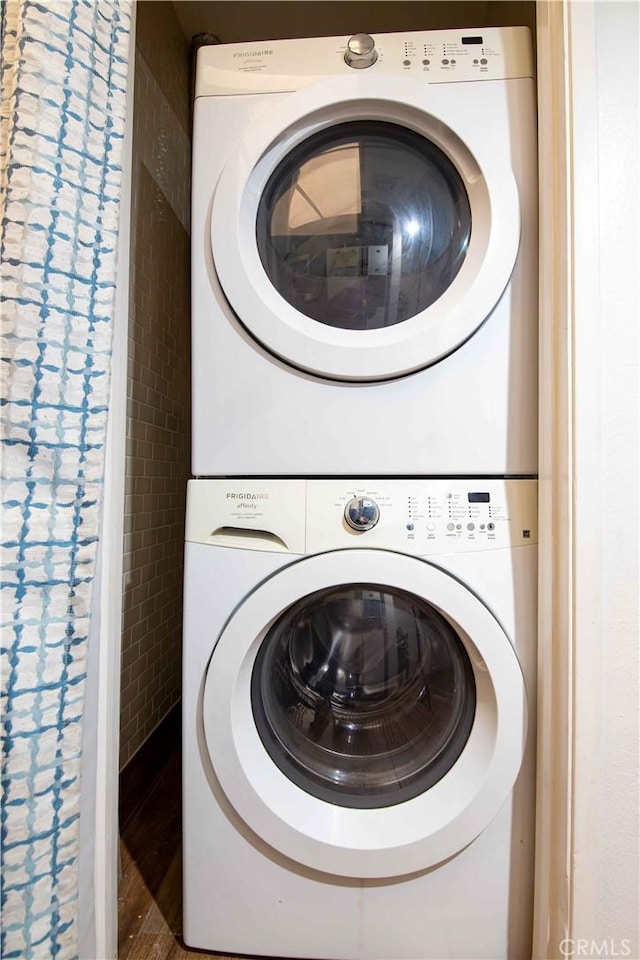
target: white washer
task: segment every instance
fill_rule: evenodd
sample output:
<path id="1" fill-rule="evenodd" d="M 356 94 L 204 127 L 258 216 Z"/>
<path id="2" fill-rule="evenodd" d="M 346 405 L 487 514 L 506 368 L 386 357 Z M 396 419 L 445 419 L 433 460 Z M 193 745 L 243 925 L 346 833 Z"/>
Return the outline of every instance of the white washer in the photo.
<path id="1" fill-rule="evenodd" d="M 193 471 L 195 475 L 534 475 L 537 468 L 537 213 L 535 88 L 530 36 L 526 28 L 491 29 L 378 35 L 358 42 L 364 53 L 349 53 L 357 39 L 345 37 L 222 45 L 201 48 L 198 55 L 194 134 L 193 205 Z"/>
<path id="2" fill-rule="evenodd" d="M 188 493 L 184 630 L 184 938 L 190 946 L 218 952 L 332 960 L 522 960 L 530 956 L 533 883 L 536 578 L 536 482 L 531 480 L 221 480 L 191 480 Z"/>

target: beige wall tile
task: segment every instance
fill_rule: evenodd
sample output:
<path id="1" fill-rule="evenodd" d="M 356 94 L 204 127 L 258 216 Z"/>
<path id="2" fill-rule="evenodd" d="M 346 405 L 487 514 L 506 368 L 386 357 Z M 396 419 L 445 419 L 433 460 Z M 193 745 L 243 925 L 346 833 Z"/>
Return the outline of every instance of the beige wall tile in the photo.
<path id="1" fill-rule="evenodd" d="M 121 696 L 121 767 L 125 765 L 179 698 L 181 678 L 181 636 L 184 503 L 190 468 L 190 405 L 189 210 L 190 172 L 188 47 L 178 28 L 171 4 L 148 2 L 139 5 L 134 100 L 133 206 L 128 376 L 128 408 L 125 491 L 124 590 Z"/>

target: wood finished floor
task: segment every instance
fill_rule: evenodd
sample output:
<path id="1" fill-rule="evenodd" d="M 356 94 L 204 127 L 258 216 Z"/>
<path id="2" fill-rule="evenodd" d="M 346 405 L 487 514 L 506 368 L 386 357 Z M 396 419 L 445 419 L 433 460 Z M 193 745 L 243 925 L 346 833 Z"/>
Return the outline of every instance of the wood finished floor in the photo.
<path id="1" fill-rule="evenodd" d="M 220 960 L 244 960 L 236 957 L 191 950 L 182 942 L 181 827 L 181 760 L 179 746 L 171 749 L 164 767 L 147 786 L 143 800 L 130 812 L 125 812 L 121 819 L 122 826 L 120 843 L 121 875 L 119 890 L 119 960 L 181 960 L 185 958 Z"/>

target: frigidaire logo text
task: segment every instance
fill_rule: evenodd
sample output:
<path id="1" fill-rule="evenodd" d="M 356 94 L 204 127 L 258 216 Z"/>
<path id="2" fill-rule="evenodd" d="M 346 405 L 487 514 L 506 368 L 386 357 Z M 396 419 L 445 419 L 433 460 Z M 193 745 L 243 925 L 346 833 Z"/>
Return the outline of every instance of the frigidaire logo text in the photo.
<path id="1" fill-rule="evenodd" d="M 233 500 L 265 500 L 269 499 L 269 494 L 265 493 L 227 493 L 225 498 Z"/>
<path id="2" fill-rule="evenodd" d="M 243 57 L 256 57 L 270 55 L 274 54 L 272 49 L 265 49 L 263 50 L 251 51 L 235 52 L 233 55 L 234 58 Z"/>

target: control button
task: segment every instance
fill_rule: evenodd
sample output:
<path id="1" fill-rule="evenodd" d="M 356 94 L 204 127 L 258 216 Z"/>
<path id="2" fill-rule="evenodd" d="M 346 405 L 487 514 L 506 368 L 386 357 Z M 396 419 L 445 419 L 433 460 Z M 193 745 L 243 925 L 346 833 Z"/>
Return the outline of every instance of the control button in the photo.
<path id="1" fill-rule="evenodd" d="M 467 530 L 470 531 L 474 531 L 475 529 L 475 524 L 471 522 L 467 524 Z"/>
<path id="2" fill-rule="evenodd" d="M 474 59 L 473 62 L 474 65 L 478 65 L 479 64 L 479 60 L 478 59 Z"/>
<path id="3" fill-rule="evenodd" d="M 480 524 L 480 530 L 485 530 L 485 524 Z"/>
<path id="4" fill-rule="evenodd" d="M 357 69 L 363 69 L 369 67 L 375 63 L 378 57 L 375 47 L 375 41 L 371 36 L 365 33 L 360 33 L 351 37 L 347 43 L 347 47 L 344 58 L 348 66 Z"/>
<path id="5" fill-rule="evenodd" d="M 367 497 L 354 497 L 347 503 L 344 513 L 345 521 L 352 529 L 363 532 L 372 529 L 378 522 L 380 513 L 379 508 L 375 501 Z"/>
<path id="6" fill-rule="evenodd" d="M 459 523 L 455 525 L 457 530 L 461 530 L 462 528 L 462 524 Z"/>
<path id="7" fill-rule="evenodd" d="M 428 66 L 430 65 L 430 60 L 428 59 L 423 59 L 422 62 L 423 65 Z"/>
<path id="8" fill-rule="evenodd" d="M 481 58 L 480 62 L 482 65 L 486 65 L 488 62 L 489 61 L 485 58 Z"/>
<path id="9" fill-rule="evenodd" d="M 495 525 L 493 522 L 489 522 L 487 525 L 487 530 L 492 531 L 495 529 Z"/>
<path id="10" fill-rule="evenodd" d="M 428 522 L 426 526 L 428 531 L 432 531 L 435 530 L 435 524 L 432 522 Z"/>
<path id="11" fill-rule="evenodd" d="M 453 65 L 457 64 L 455 59 L 451 59 L 450 63 Z"/>
<path id="12" fill-rule="evenodd" d="M 413 531 L 415 526 L 414 523 L 410 522 L 406 524 L 406 529 L 409 531 Z"/>
<path id="13" fill-rule="evenodd" d="M 449 60 L 447 59 L 442 59 L 441 62 L 443 65 L 447 65 L 449 64 Z"/>
<path id="14" fill-rule="evenodd" d="M 447 525 L 447 529 L 448 531 L 452 531 L 455 529 L 455 525 L 451 522 L 450 521 Z"/>
<path id="15" fill-rule="evenodd" d="M 406 58 L 403 62 L 404 67 L 405 66 L 409 66 L 411 65 L 411 61 L 407 59 Z"/>

